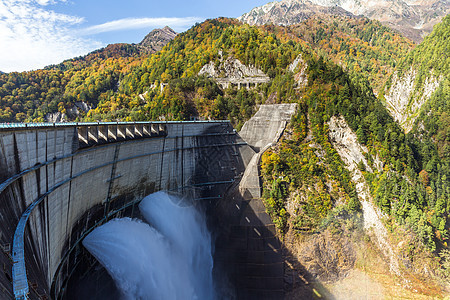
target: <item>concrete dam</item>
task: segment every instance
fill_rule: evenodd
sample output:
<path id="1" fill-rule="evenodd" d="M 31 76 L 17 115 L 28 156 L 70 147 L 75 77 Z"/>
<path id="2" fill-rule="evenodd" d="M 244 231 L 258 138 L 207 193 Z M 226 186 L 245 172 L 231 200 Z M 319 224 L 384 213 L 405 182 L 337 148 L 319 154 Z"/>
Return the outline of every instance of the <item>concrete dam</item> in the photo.
<path id="1" fill-rule="evenodd" d="M 95 228 L 116 217 L 139 217 L 137 206 L 143 197 L 156 191 L 163 190 L 187 195 L 206 208 L 209 225 L 214 228 L 216 239 L 214 265 L 228 276 L 229 287 L 237 299 L 281 299 L 284 294 L 284 266 L 280 242 L 275 236 L 275 229 L 260 200 L 257 165 L 266 144 L 278 140 L 296 105 L 274 107 L 261 106 L 259 118 L 248 125 L 244 135 L 249 144 L 237 134 L 228 121 L 105 123 L 18 124 L 0 127 L 0 243 L 2 271 L 0 275 L 0 299 L 71 299 L 72 291 L 87 281 L 107 282 L 102 278 L 82 281 L 99 265 L 80 242 Z M 105 299 L 99 291 L 89 299 Z M 264 138 L 251 135 L 251 130 Z M 242 176 L 245 182 L 240 184 Z"/>

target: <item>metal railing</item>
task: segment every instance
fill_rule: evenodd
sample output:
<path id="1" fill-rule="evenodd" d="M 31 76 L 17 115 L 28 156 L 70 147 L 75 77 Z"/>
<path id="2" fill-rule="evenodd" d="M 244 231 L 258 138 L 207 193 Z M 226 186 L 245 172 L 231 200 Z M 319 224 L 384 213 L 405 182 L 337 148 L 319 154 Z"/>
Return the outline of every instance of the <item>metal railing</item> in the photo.
<path id="1" fill-rule="evenodd" d="M 196 120 L 194 121 L 147 121 L 125 122 L 67 122 L 45 123 L 0 123 L 0 129 L 16 129 L 37 128 L 41 128 L 48 127 L 46 128 L 59 127 L 73 127 L 84 126 L 107 125 L 127 125 L 150 124 L 168 124 L 175 123 L 173 124 L 182 123 L 218 123 L 231 122 L 228 120 L 206 120 L 202 121 Z"/>

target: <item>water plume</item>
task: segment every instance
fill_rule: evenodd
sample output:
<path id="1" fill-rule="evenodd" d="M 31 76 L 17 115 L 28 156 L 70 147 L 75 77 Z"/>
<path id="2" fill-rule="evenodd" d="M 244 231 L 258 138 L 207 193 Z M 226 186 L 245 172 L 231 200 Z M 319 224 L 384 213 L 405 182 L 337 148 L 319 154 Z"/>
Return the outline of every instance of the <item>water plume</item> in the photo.
<path id="1" fill-rule="evenodd" d="M 211 246 L 211 236 L 207 229 L 204 216 L 192 206 L 187 205 L 181 198 L 162 192 L 158 192 L 145 197 L 139 206 L 141 213 L 149 224 L 139 220 L 127 218 L 115 219 L 95 229 L 84 239 L 83 244 L 107 270 L 114 280 L 121 291 L 124 299 L 215 299 L 212 275 L 213 262 Z"/>

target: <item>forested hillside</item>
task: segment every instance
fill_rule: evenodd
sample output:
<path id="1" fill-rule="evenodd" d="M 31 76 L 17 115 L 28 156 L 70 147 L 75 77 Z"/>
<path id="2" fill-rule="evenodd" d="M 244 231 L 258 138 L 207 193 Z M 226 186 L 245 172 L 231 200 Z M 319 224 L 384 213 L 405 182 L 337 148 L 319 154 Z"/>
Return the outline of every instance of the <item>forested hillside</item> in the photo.
<path id="1" fill-rule="evenodd" d="M 450 14 L 440 24 L 436 25 L 434 31 L 419 45 L 404 58 L 400 62 L 382 92 L 381 97 L 393 116 L 402 126 L 407 131 L 411 130 L 415 121 L 421 112 L 423 105 L 427 103 L 430 98 L 436 90 L 441 89 L 445 86 L 447 81 L 450 67 L 449 45 L 450 35 Z"/>
<path id="2" fill-rule="evenodd" d="M 413 262 L 421 243 L 431 252 L 438 253 L 446 248 L 449 241 L 449 229 L 448 214 L 450 210 L 450 186 L 447 161 L 438 159 L 436 148 L 428 141 L 424 143 L 406 136 L 381 103 L 371 92 L 368 86 L 352 83 L 349 76 L 338 66 L 320 60 L 312 59 L 308 62 L 308 85 L 299 98 L 300 108 L 298 114 L 292 121 L 292 136 L 283 140 L 279 147 L 264 154 L 262 161 L 262 171 L 265 181 L 265 196 L 270 210 L 280 229 L 285 233 L 289 225 L 295 230 L 314 232 L 331 220 L 330 215 L 338 213 L 348 217 L 360 209 L 353 183 L 328 139 L 328 122 L 332 116 L 344 116 L 351 129 L 356 133 L 360 144 L 368 146 L 369 154 L 366 158 L 373 172 L 369 172 L 362 163 L 360 167 L 369 184 L 376 203 L 385 214 L 393 232 L 401 232 L 413 239 L 417 238 L 420 242 L 405 256 Z M 295 219 L 290 220 L 285 206 L 291 197 L 299 197 Z M 379 158 L 385 166 L 379 171 L 373 162 Z M 344 202 L 345 206 L 335 205 Z M 446 152 L 443 157 L 449 157 Z"/>
<path id="3" fill-rule="evenodd" d="M 313 47 L 315 51 L 321 55 L 330 58 L 334 63 L 338 64 L 351 73 L 352 77 L 363 77 L 368 79 L 376 93 L 381 91 L 387 79 L 393 72 L 395 68 L 400 61 L 414 46 L 412 42 L 379 22 L 360 17 L 346 18 L 348 17 L 331 16 L 326 18 L 319 16 L 310 18 L 300 24 L 287 27 L 292 31 L 291 35 L 299 37 Z"/>
<path id="4" fill-rule="evenodd" d="M 448 18 L 400 64 L 399 70 L 414 61 L 423 66 L 423 70 L 445 78 L 417 121 L 415 130 L 407 136 L 373 92 L 381 89 L 400 61 L 412 47 L 412 43 L 376 22 L 361 18 L 334 17 L 327 19 L 317 17 L 295 26 L 288 27 L 269 25 L 254 27 L 229 19 L 208 20 L 179 35 L 159 52 L 150 55 L 141 53 L 133 45 L 118 45 L 42 70 L 20 73 L 0 74 L 0 122 L 44 121 L 48 113 L 58 112 L 74 120 L 105 121 L 220 119 L 229 119 L 237 129 L 254 114 L 258 103 L 298 102 L 298 110 L 281 142 L 263 155 L 261 165 L 266 207 L 283 238 L 285 234 L 311 235 L 332 229 L 333 234 L 361 230 L 361 206 L 352 177 L 330 140 L 328 123 L 332 117 L 343 117 L 358 139 L 369 150 L 365 155 L 368 165 L 361 163 L 359 167 L 369 185 L 370 192 L 383 215 L 393 241 L 405 243 L 398 250 L 403 262 L 402 268 L 409 273 L 450 279 L 449 225 L 450 200 L 450 152 L 448 128 L 450 124 L 448 74 L 448 59 L 438 63 L 444 53 L 436 52 L 431 44 L 443 51 L 448 45 Z M 270 81 L 249 89 L 230 86 L 224 89 L 212 78 L 197 75 L 201 68 L 211 62 L 218 66 L 226 58 L 235 58 L 245 65 L 257 67 L 269 77 Z M 93 108 L 86 112 L 73 113 L 75 103 L 84 103 Z M 290 64 L 300 57 L 300 64 L 294 69 Z M 303 72 L 307 80 L 299 80 L 297 75 Z M 429 267 L 434 271 L 427 273 L 422 269 Z"/>
<path id="5" fill-rule="evenodd" d="M 223 118 L 231 114 L 238 124 L 242 100 L 233 100 L 236 104 L 224 111 L 211 106 L 211 100 L 217 100 L 216 107 L 231 101 L 225 99 L 240 97 L 237 91 L 218 91 L 203 95 L 204 89 L 199 92 L 199 86 L 192 86 L 201 67 L 212 59 L 217 60 L 219 49 L 236 48 L 225 51 L 226 55 L 234 55 L 245 64 L 256 64 L 279 84 L 281 79 L 278 68 L 283 68 L 294 59 L 283 51 L 294 42 L 311 52 L 326 56 L 350 71 L 353 77 L 368 78 L 375 90 L 379 90 L 393 70 L 399 58 L 412 48 L 412 43 L 376 22 L 361 18 L 334 17 L 328 20 L 318 15 L 299 25 L 290 27 L 270 26 L 250 30 L 248 26 L 232 20 L 207 21 L 181 35 L 165 49 L 156 55 L 149 55 L 140 45 L 114 44 L 83 57 L 66 61 L 58 65 L 31 72 L 0 74 L 0 122 L 40 122 L 48 120 L 47 116 L 57 113 L 65 114 L 65 120 L 115 120 L 170 119 L 185 120 L 193 117 L 208 118 Z M 181 93 L 189 100 L 185 103 L 172 103 L 172 109 L 161 101 L 173 97 L 177 83 L 171 79 L 186 81 Z M 270 36 L 277 39 L 277 50 L 256 47 L 262 42 L 258 36 Z M 83 102 L 83 107 L 96 109 L 86 116 L 87 111 L 72 109 Z M 158 92 L 160 83 L 169 84 L 163 94 Z M 138 95 L 148 92 L 145 102 Z M 262 101 L 255 93 L 252 101 Z M 222 33 L 216 28 L 228 30 Z M 270 56 L 262 57 L 270 51 Z M 278 58 L 278 53 L 284 54 Z M 222 113 L 217 115 L 214 111 Z"/>
<path id="6" fill-rule="evenodd" d="M 90 106 L 96 106 L 101 99 L 108 98 L 117 87 L 117 83 L 122 75 L 123 77 L 133 65 L 139 65 L 140 60 L 133 57 L 110 58 L 88 61 L 76 60 L 65 63 L 69 67 L 59 66 L 54 68 L 29 72 L 0 74 L 0 122 L 44 122 L 47 114 L 58 112 L 65 113 L 66 109 L 74 107 L 75 102 L 83 102 Z"/>
<path id="7" fill-rule="evenodd" d="M 427 74 L 431 73 L 442 78 L 440 86 L 423 108 L 413 131 L 407 135 L 373 94 L 367 82 L 352 80 L 352 75 L 336 65 L 314 57 L 307 61 L 308 85 L 302 90 L 298 91 L 300 108 L 298 114 L 291 122 L 291 135 L 287 135 L 278 146 L 265 153 L 262 159 L 262 171 L 266 206 L 283 234 L 291 230 L 299 232 L 319 232 L 330 226 L 335 227 L 341 235 L 345 233 L 356 211 L 360 209 L 354 186 L 338 155 L 330 143 L 328 122 L 332 116 L 343 116 L 356 135 L 360 144 L 367 146 L 369 152 L 365 155 L 370 171 L 361 160 L 359 167 L 368 183 L 375 202 L 384 214 L 387 227 L 396 241 L 402 241 L 398 251 L 404 262 L 404 271 L 420 274 L 427 278 L 438 276 L 450 279 L 449 225 L 450 199 L 448 127 L 449 123 L 448 50 L 448 16 L 423 43 L 401 63 L 424 61 L 417 64 Z M 374 160 L 381 160 L 383 168 L 377 167 Z M 435 263 L 425 257 L 436 257 Z M 428 266 L 434 269 L 431 273 L 427 271 Z"/>
<path id="8" fill-rule="evenodd" d="M 84 56 L 64 61 L 60 64 L 49 66 L 42 70 L 18 73 L 14 72 L 6 74 L 0 72 L 0 122 L 41 122 L 48 121 L 48 115 L 59 113 L 66 115 L 65 120 L 82 120 L 90 107 L 96 107 L 98 103 L 102 99 L 110 97 L 117 89 L 120 78 L 129 72 L 131 68 L 140 64 L 143 59 L 169 42 L 177 34 L 168 28 L 154 30 L 139 44 L 112 44 Z M 84 108 L 73 111 L 77 106 Z"/>
<path id="9" fill-rule="evenodd" d="M 165 48 L 156 54 L 143 61 L 139 67 L 135 68 L 121 80 L 117 96 L 101 102 L 97 109 L 93 110 L 90 115 L 94 119 L 113 119 L 129 116 L 133 119 L 141 120 L 158 118 L 180 120 L 187 120 L 192 117 L 223 119 L 231 119 L 235 125 L 241 124 L 253 114 L 255 104 L 260 103 L 278 86 L 282 89 L 290 84 L 284 84 L 286 69 L 303 47 L 299 44 L 293 43 L 282 43 L 275 34 L 265 30 L 240 24 L 235 21 L 224 19 L 207 21 L 182 34 Z M 211 61 L 219 63 L 219 53 L 222 49 L 224 59 L 231 56 L 237 58 L 245 65 L 256 65 L 273 79 L 270 83 L 253 90 L 230 88 L 225 90 L 219 89 L 215 82 L 205 77 L 197 77 L 198 73 L 203 66 Z M 147 92 L 144 100 L 136 98 L 136 94 Z M 167 83 L 162 92 L 159 88 L 161 83 Z M 279 97 L 287 100 L 289 96 L 282 93 Z M 117 116 L 120 111 L 124 114 Z"/>

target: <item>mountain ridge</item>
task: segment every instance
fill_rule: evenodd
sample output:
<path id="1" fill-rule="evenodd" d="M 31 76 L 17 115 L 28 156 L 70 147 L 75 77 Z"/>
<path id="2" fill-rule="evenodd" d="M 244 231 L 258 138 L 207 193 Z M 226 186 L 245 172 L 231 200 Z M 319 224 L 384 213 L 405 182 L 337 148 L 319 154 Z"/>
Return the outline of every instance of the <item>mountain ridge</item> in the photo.
<path id="1" fill-rule="evenodd" d="M 105 47 L 95 50 L 83 56 L 78 57 L 66 60 L 59 64 L 47 66 L 43 69 L 58 69 L 65 70 L 79 64 L 82 65 L 75 68 L 83 67 L 96 61 L 105 60 L 109 58 L 126 58 L 143 56 L 155 53 L 162 49 L 165 45 L 176 37 L 177 33 L 167 25 L 163 28 L 154 29 L 144 37 L 142 41 L 136 44 L 120 43 L 110 44 Z"/>
<path id="2" fill-rule="evenodd" d="M 251 25 L 263 25 L 269 23 L 286 26 L 297 24 L 317 14 L 345 16 L 350 17 L 356 17 L 355 15 L 339 7 L 327 7 L 315 4 L 309 1 L 299 0 L 284 0 L 280 2 L 274 1 L 260 7 L 257 7 L 239 17 L 238 20 Z"/>
<path id="3" fill-rule="evenodd" d="M 279 2 L 275 1 L 253 9 L 249 12 L 244 14 L 238 18 L 240 21 L 248 23 L 252 25 L 261 25 L 267 23 L 272 23 L 282 25 L 291 25 L 302 21 L 307 18 L 313 13 L 344 14 L 339 8 L 354 15 L 362 15 L 372 19 L 378 20 L 384 24 L 396 30 L 417 43 L 421 42 L 425 36 L 431 32 L 435 24 L 439 23 L 442 18 L 450 12 L 450 4 L 448 0 L 424 0 L 420 1 L 400 0 L 396 1 L 392 0 L 371 1 L 343 0 L 282 0 Z M 308 14 L 304 13 L 307 6 L 309 10 Z"/>

